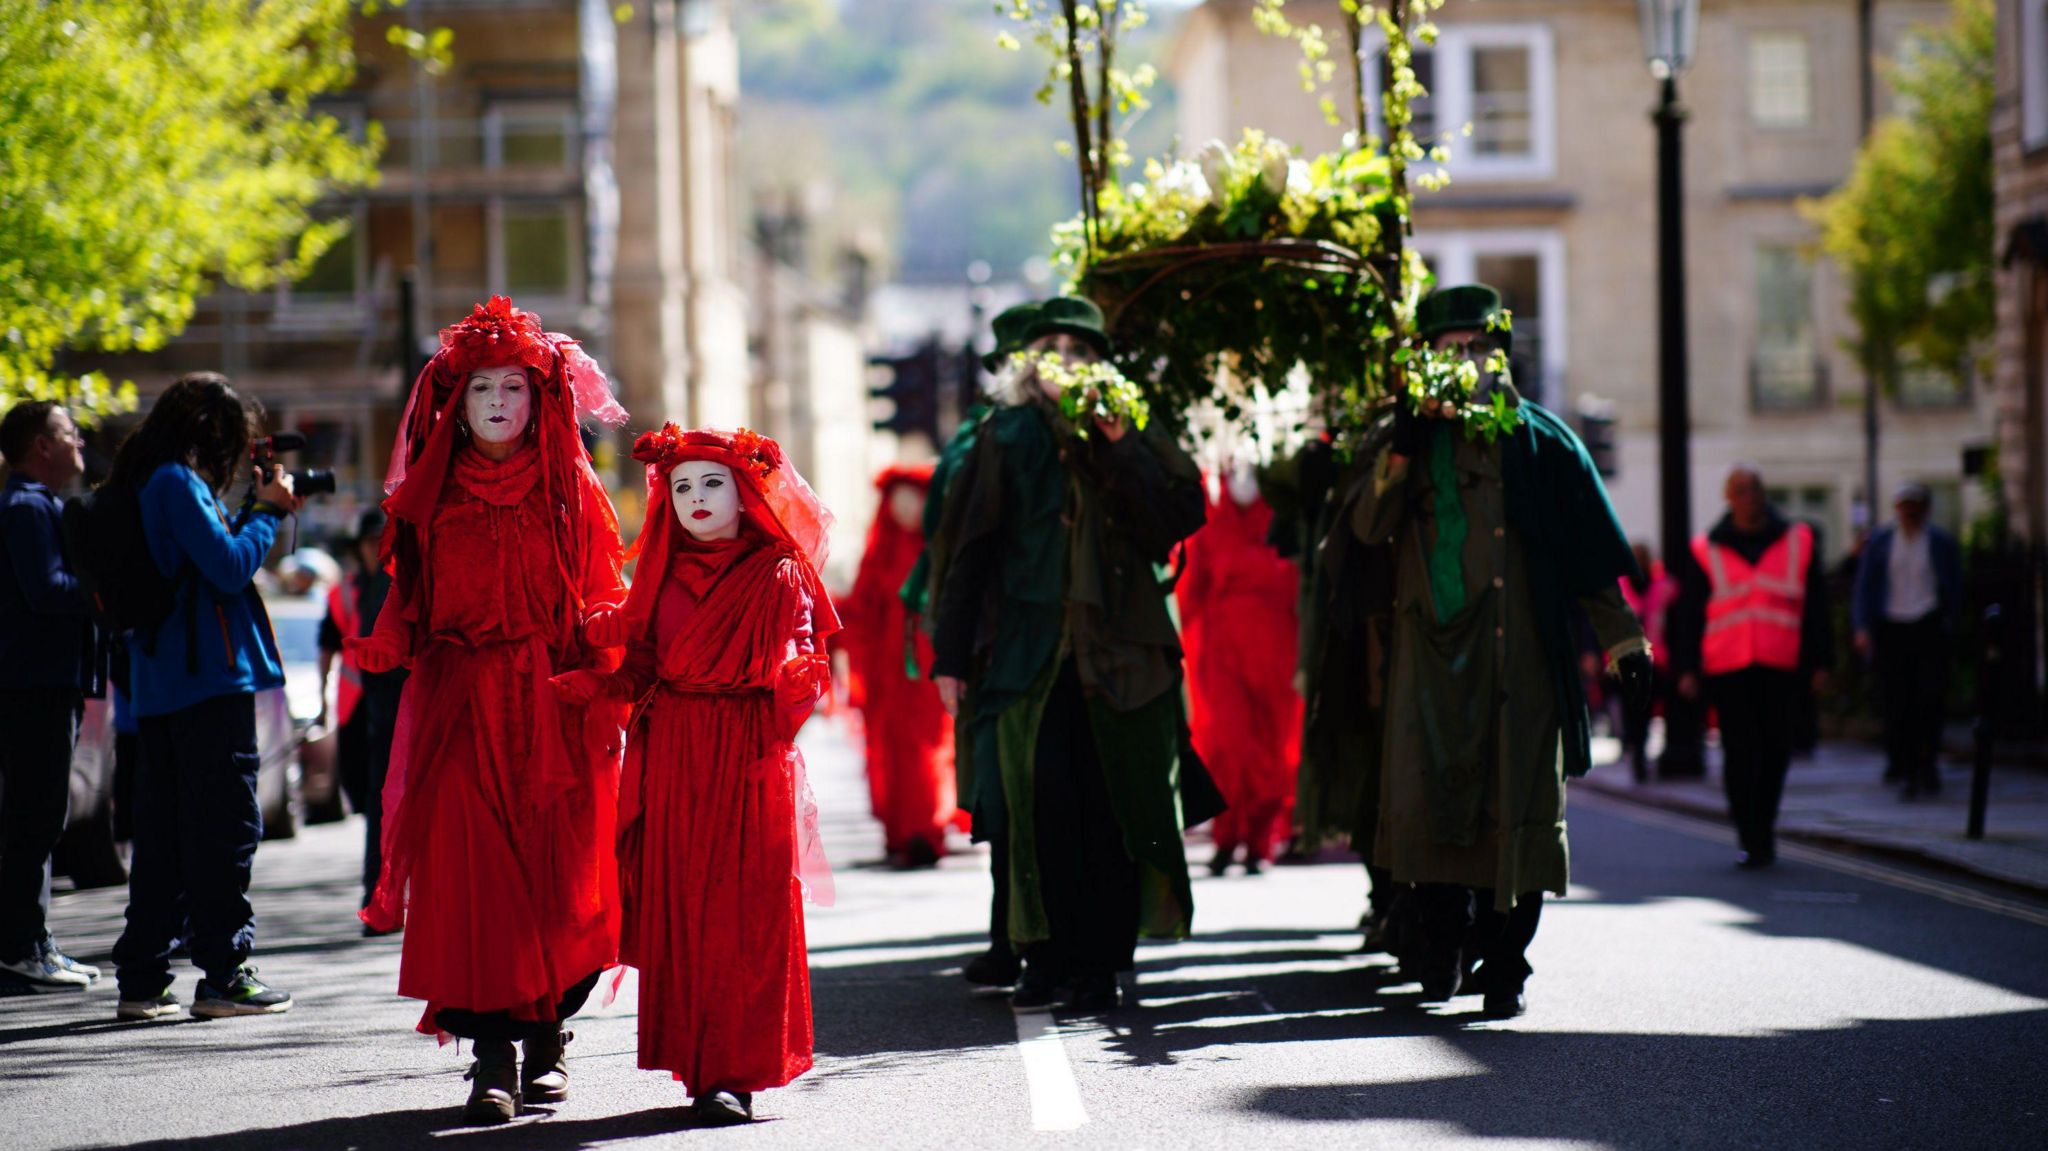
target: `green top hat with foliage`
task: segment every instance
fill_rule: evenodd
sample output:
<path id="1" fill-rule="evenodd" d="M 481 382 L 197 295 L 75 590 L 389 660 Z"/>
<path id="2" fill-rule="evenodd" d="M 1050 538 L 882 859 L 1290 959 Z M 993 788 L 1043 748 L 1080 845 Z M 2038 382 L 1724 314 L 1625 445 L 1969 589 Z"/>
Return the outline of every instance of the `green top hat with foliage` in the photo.
<path id="1" fill-rule="evenodd" d="M 1011 354 L 1023 348 L 1027 342 L 1022 333 L 1038 318 L 1041 306 L 1040 302 L 1027 302 L 1010 307 L 997 315 L 991 325 L 995 341 L 994 349 L 982 357 L 983 368 L 992 373 L 998 371 Z"/>
<path id="2" fill-rule="evenodd" d="M 993 372 L 1014 352 L 1022 350 L 1044 336 L 1064 332 L 1085 339 L 1105 360 L 1112 354 L 1112 343 L 1107 334 L 1103 313 L 1095 303 L 1083 297 L 1057 296 L 1041 302 L 1021 304 L 1006 310 L 997 316 L 992 325 L 996 341 L 996 348 L 983 359 L 984 366 Z"/>
<path id="3" fill-rule="evenodd" d="M 1427 342 L 1447 332 L 1462 331 L 1489 332 L 1505 351 L 1511 344 L 1511 333 L 1506 327 L 1491 332 L 1491 326 L 1502 312 L 1502 301 L 1498 291 L 1487 285 L 1476 284 L 1437 289 L 1422 300 L 1417 311 L 1418 335 Z"/>

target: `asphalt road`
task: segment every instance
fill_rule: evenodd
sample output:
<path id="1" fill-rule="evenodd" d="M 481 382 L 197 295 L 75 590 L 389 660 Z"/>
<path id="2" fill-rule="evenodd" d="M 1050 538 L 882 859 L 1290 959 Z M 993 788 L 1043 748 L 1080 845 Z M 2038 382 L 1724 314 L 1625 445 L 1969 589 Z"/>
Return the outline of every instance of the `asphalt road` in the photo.
<path id="1" fill-rule="evenodd" d="M 1531 1014 L 1511 1023 L 1477 1022 L 1474 999 L 1428 1008 L 1375 957 L 1355 955 L 1363 878 L 1355 862 L 1282 867 L 1257 878 L 1198 879 L 1195 939 L 1141 948 L 1137 1004 L 1103 1020 L 1019 1021 L 1001 998 L 972 994 L 956 970 L 982 943 L 988 885 L 981 855 L 955 856 L 934 872 L 892 873 L 864 863 L 881 855 L 853 758 L 830 724 L 806 732 L 839 876 L 839 904 L 810 917 L 819 1067 L 794 1085 L 756 1099 L 763 1122 L 742 1130 L 686 1131 L 681 1087 L 634 1066 L 634 984 L 574 1022 L 572 1101 L 493 1130 L 460 1126 L 467 1055 L 411 1032 L 419 1007 L 394 996 L 398 939 L 360 940 L 352 916 L 359 823 L 315 828 L 258 856 L 261 973 L 298 996 L 285 1017 L 119 1025 L 110 977 L 87 994 L 0 1000 L 0 1148 L 127 1146 L 202 1151 L 440 1147 L 556 1151 L 596 1147 L 1221 1148 L 1527 1145 L 1643 1147 L 2048 1147 L 2048 909 L 1914 873 L 1792 847 L 1769 874 L 1738 873 L 1721 829 L 1580 794 L 1571 813 L 1578 888 L 1549 907 L 1532 951 Z M 121 892 L 61 896 L 56 929 L 74 955 L 103 963 L 119 927 Z"/>

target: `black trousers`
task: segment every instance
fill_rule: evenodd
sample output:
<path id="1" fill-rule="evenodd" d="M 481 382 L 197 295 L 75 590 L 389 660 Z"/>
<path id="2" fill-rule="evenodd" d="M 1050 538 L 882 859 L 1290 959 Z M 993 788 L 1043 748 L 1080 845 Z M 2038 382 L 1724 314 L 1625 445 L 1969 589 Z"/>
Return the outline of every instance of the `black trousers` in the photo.
<path id="1" fill-rule="evenodd" d="M 1880 623 L 1874 638 L 1885 729 L 1888 776 L 1916 785 L 1939 784 L 1938 765 L 1949 673 L 1948 643 L 1938 613 L 1931 613 L 1918 621 Z"/>
<path id="2" fill-rule="evenodd" d="M 1706 677 L 1706 694 L 1719 716 L 1722 739 L 1724 788 L 1741 847 L 1746 852 L 1768 856 L 1775 853 L 1775 829 L 1788 767 L 1801 720 L 1800 711 L 1805 697 L 1799 673 L 1771 668 L 1753 667 L 1730 674 Z"/>
<path id="3" fill-rule="evenodd" d="M 174 713 L 140 719 L 142 755 L 137 781 L 127 926 L 112 952 L 123 999 L 150 999 L 169 988 L 171 957 L 183 934 L 194 964 L 216 983 L 227 982 L 251 953 L 256 917 L 247 894 L 262 827 L 256 784 L 259 764 L 253 694 L 239 693 L 214 697 Z"/>
<path id="4" fill-rule="evenodd" d="M 358 705 L 358 713 L 365 721 L 364 735 L 366 770 L 365 791 L 360 809 L 365 814 L 365 836 L 362 907 L 368 906 L 381 873 L 381 840 L 384 786 L 387 778 L 398 708 L 408 673 L 392 672 L 365 676 L 365 694 Z"/>
<path id="5" fill-rule="evenodd" d="M 1099 757 L 1077 671 L 1070 659 L 1059 672 L 1039 728 L 1035 760 L 1034 794 L 1040 887 L 1052 939 L 1030 946 L 1025 956 L 1034 965 L 1047 965 L 1067 977 L 1096 976 L 1132 969 L 1139 921 L 1139 873 L 1126 849 Z"/>
<path id="6" fill-rule="evenodd" d="M 335 733 L 335 753 L 337 782 L 350 810 L 358 812 L 366 811 L 370 796 L 368 746 L 369 711 L 366 700 L 360 698 L 350 717 Z"/>
<path id="7" fill-rule="evenodd" d="M 1013 954 L 1014 950 L 1009 931 L 1009 859 L 1007 833 L 991 833 L 988 838 L 991 846 L 991 877 L 993 890 L 990 917 L 990 948 L 992 955 L 1005 956 Z"/>
<path id="8" fill-rule="evenodd" d="M 135 782 L 141 755 L 139 734 L 115 732 L 114 741 L 114 784 L 112 822 L 114 838 L 123 843 L 132 842 L 133 836 L 135 797 Z"/>
<path id="9" fill-rule="evenodd" d="M 1482 962 L 1488 991 L 1519 992 L 1533 971 L 1525 956 L 1539 925 L 1544 896 L 1540 891 L 1519 896 L 1512 910 L 1504 913 L 1494 909 L 1495 890 L 1447 884 L 1418 884 L 1417 896 L 1424 933 L 1434 946 L 1457 946 L 1466 967 Z"/>
<path id="10" fill-rule="evenodd" d="M 15 960 L 32 955 L 46 934 L 46 887 L 51 854 L 66 827 L 71 763 L 79 730 L 82 706 L 81 694 L 74 690 L 0 691 L 0 795 L 0 958 Z"/>
<path id="11" fill-rule="evenodd" d="M 567 989 L 556 1006 L 556 1020 L 544 1022 L 514 1019 L 508 1011 L 479 1012 L 462 1009 L 444 1008 L 435 1013 L 435 1026 L 453 1035 L 473 1040 L 496 1041 L 521 1041 L 549 1033 L 580 1010 L 594 989 L 602 973 L 592 972 Z"/>

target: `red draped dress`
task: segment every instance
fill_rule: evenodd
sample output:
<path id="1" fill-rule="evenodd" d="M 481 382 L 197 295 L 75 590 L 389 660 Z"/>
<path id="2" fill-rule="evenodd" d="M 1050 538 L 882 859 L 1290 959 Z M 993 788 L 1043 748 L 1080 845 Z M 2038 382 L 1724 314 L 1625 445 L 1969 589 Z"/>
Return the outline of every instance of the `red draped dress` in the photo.
<path id="1" fill-rule="evenodd" d="M 602 659 L 578 641 L 572 590 L 586 602 L 617 602 L 623 595 L 616 540 L 593 540 L 586 571 L 565 572 L 552 526 L 539 452 L 531 448 L 499 463 L 468 449 L 456 453 L 431 523 L 423 578 L 402 569 L 376 631 L 396 631 L 416 656 L 400 707 L 385 795 L 385 862 L 380 885 L 363 918 L 376 927 L 405 926 L 398 993 L 428 1002 L 418 1030 L 435 1034 L 437 1011 L 505 1012 L 517 1020 L 553 1020 L 564 991 L 616 962 L 619 905 L 613 847 L 623 708 L 608 700 L 583 708 L 560 703 L 549 677 Z M 577 526 L 595 534 L 612 530 L 600 517 L 585 515 Z"/>
<path id="2" fill-rule="evenodd" d="M 829 601 L 795 551 L 747 532 L 734 541 L 678 543 L 656 602 L 652 636 L 631 643 L 621 677 L 640 704 L 630 731 L 621 793 L 619 859 L 626 905 L 620 957 L 639 972 L 639 1067 L 670 1072 L 698 1097 L 715 1090 L 750 1091 L 782 1086 L 812 1067 L 813 1034 L 796 826 L 800 767 L 792 738 L 816 699 L 813 691 L 791 688 L 791 668 L 823 654 L 822 635 L 837 627 Z"/>
<path id="3" fill-rule="evenodd" d="M 1193 745 L 1230 806 L 1211 827 L 1219 851 L 1244 845 L 1251 859 L 1268 860 L 1275 843 L 1287 833 L 1298 770 L 1303 704 L 1293 687 L 1298 645 L 1298 573 L 1294 563 L 1278 555 L 1266 541 L 1273 513 L 1262 499 L 1242 507 L 1226 493 L 1208 506 L 1206 525 L 1187 541 L 1184 573 L 1177 586 L 1190 697 L 1189 721 Z"/>
<path id="4" fill-rule="evenodd" d="M 897 594 L 924 546 L 921 535 L 892 522 L 885 499 L 850 595 L 841 605 L 851 677 L 850 704 L 862 713 L 867 769 L 873 814 L 883 825 L 888 853 L 905 853 L 914 840 L 922 839 L 943 856 L 946 826 L 957 818 L 951 721 L 940 702 L 935 684 L 928 678 L 911 679 L 906 670 L 906 642 L 920 669 L 931 666 L 931 639 L 921 630 L 907 629 L 909 613 Z"/>

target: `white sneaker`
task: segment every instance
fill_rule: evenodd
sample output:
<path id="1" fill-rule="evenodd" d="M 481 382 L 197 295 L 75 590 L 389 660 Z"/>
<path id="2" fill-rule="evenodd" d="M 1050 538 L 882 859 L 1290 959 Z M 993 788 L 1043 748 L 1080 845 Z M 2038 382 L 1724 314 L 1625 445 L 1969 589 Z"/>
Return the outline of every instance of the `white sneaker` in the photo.
<path id="1" fill-rule="evenodd" d="M 96 981 L 101 975 L 100 969 L 92 965 L 80 963 L 63 953 L 52 936 L 45 935 L 42 945 L 42 954 L 45 960 L 63 969 L 83 976 L 90 982 Z"/>
<path id="2" fill-rule="evenodd" d="M 117 1019 L 144 1021 L 179 1015 L 184 1010 L 178 1000 L 168 989 L 153 999 L 134 1000 L 124 999 L 119 1002 L 117 1009 Z"/>
<path id="3" fill-rule="evenodd" d="M 51 962 L 39 946 L 35 954 L 18 960 L 0 962 L 0 970 L 18 976 L 33 991 L 48 992 L 84 990 L 92 981 L 86 975 Z"/>

